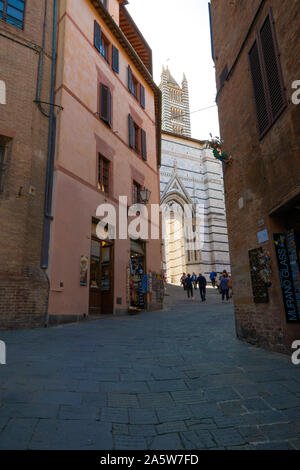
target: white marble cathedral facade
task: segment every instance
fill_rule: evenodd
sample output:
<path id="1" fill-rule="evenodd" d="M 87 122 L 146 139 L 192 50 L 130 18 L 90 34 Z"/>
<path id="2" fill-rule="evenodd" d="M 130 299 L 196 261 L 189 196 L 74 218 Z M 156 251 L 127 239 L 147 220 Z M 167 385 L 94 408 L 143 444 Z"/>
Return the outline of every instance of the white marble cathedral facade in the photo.
<path id="1" fill-rule="evenodd" d="M 206 142 L 191 138 L 188 83 L 184 75 L 181 87 L 172 76 L 168 68 L 163 68 L 160 86 L 162 93 L 162 158 L 160 176 L 161 203 L 170 207 L 172 217 L 163 218 L 163 230 L 166 235 L 163 248 L 163 262 L 168 282 L 179 283 L 182 273 L 202 273 L 209 281 L 209 272 L 214 271 L 220 273 L 226 268 L 230 273 L 230 266 L 224 193 L 222 163 L 215 159 L 211 150 L 206 148 Z M 197 206 L 200 214 L 197 220 L 203 243 L 200 249 L 190 249 L 184 239 L 184 229 L 181 217 L 176 215 L 180 213 L 185 204 L 190 205 L 195 215 Z M 193 224 L 197 223 L 195 218 Z"/>

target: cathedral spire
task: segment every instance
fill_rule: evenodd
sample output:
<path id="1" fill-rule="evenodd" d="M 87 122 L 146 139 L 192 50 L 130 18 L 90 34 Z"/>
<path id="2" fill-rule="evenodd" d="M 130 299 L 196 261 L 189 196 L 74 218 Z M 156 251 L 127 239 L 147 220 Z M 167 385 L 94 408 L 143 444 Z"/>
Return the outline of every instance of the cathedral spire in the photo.
<path id="1" fill-rule="evenodd" d="M 161 82 L 159 86 L 162 92 L 162 129 L 166 131 L 188 137 L 191 137 L 190 115 L 188 83 L 184 72 L 181 87 L 173 77 L 167 65 L 165 69 L 163 65 L 163 72 L 161 76 Z"/>

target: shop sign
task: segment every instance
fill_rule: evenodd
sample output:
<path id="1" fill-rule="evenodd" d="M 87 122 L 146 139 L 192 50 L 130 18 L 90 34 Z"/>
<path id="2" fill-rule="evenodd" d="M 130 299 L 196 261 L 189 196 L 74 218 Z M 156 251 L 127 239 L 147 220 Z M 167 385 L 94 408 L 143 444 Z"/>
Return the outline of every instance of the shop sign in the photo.
<path id="1" fill-rule="evenodd" d="M 298 313 L 299 315 L 300 309 L 300 278 L 299 261 L 297 253 L 297 248 L 295 236 L 295 231 L 292 229 L 287 232 L 287 246 L 289 257 L 292 274 L 293 278 L 293 282 Z"/>
<path id="2" fill-rule="evenodd" d="M 293 280 L 293 276 L 290 263 L 288 250 L 287 245 L 287 238 L 286 234 L 278 233 L 273 234 L 276 255 L 277 259 L 279 274 L 280 282 L 282 293 L 284 306 L 286 314 L 286 318 L 287 322 L 292 323 L 299 322 L 300 320 L 297 307 L 294 288 Z"/>

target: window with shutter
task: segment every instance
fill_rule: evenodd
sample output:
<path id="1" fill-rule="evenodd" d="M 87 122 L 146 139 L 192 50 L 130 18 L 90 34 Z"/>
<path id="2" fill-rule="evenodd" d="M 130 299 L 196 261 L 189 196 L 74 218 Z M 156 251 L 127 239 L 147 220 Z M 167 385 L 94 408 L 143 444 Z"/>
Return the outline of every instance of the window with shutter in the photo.
<path id="1" fill-rule="evenodd" d="M 133 84 L 132 79 L 132 72 L 130 67 L 128 64 L 128 88 L 131 93 L 132 93 Z"/>
<path id="2" fill-rule="evenodd" d="M 112 121 L 111 116 L 112 118 L 111 107 L 111 101 L 112 103 L 111 97 L 111 93 L 109 87 L 105 86 L 104 84 L 100 84 L 100 118 L 110 126 L 111 126 Z"/>
<path id="3" fill-rule="evenodd" d="M 256 41 L 249 54 L 250 65 L 253 84 L 257 116 L 258 126 L 260 135 L 262 135 L 270 125 L 271 120 L 269 116 L 266 98 L 264 85 L 261 67 L 259 59 L 258 48 Z"/>
<path id="4" fill-rule="evenodd" d="M 128 118 L 129 136 L 129 146 L 134 149 L 135 147 L 135 134 L 134 121 L 131 115 L 129 113 Z"/>
<path id="5" fill-rule="evenodd" d="M 106 193 L 109 193 L 109 161 L 99 154 L 98 157 L 98 189 Z"/>
<path id="6" fill-rule="evenodd" d="M 269 14 L 260 32 L 260 36 L 262 52 L 265 69 L 267 85 L 270 101 L 272 117 L 274 120 L 286 104 L 285 100 L 285 96 L 282 84 L 279 57 L 276 47 L 275 31 L 273 31 L 270 15 Z"/>
<path id="7" fill-rule="evenodd" d="M 140 83 L 140 102 L 141 106 L 145 109 L 145 89 Z"/>
<path id="8" fill-rule="evenodd" d="M 119 73 L 119 50 L 114 46 L 112 46 L 112 69 L 117 73 Z"/>
<path id="9" fill-rule="evenodd" d="M 249 53 L 249 57 L 250 67 L 253 84 L 257 116 L 258 128 L 261 139 L 286 107 L 286 97 L 283 82 L 281 69 L 277 47 L 275 31 L 272 19 L 271 10 L 257 36 L 257 38 Z"/>
<path id="10" fill-rule="evenodd" d="M 143 160 L 147 161 L 147 154 L 146 137 L 146 133 L 142 128 L 141 130 L 141 153 Z"/>
<path id="11" fill-rule="evenodd" d="M 23 29 L 25 4 L 25 0 L 0 0 L 0 19 L 21 29 Z"/>
<path id="12" fill-rule="evenodd" d="M 97 21 L 94 21 L 94 44 L 95 48 L 98 50 L 99 54 L 101 50 L 101 28 Z"/>
<path id="13" fill-rule="evenodd" d="M 141 185 L 137 183 L 134 180 L 133 184 L 133 188 L 132 186 L 133 191 L 132 198 L 132 202 L 133 204 L 137 204 L 140 203 L 140 197 Z"/>

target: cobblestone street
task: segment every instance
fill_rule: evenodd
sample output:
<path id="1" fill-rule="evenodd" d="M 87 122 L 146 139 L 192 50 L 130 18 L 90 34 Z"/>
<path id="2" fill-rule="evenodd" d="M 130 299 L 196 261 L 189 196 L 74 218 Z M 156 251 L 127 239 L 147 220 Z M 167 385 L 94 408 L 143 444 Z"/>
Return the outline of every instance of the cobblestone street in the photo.
<path id="1" fill-rule="evenodd" d="M 235 336 L 232 303 L 222 304 L 218 293 L 209 288 L 207 303 L 201 303 L 197 289 L 194 301 L 185 299 L 183 289 L 176 287 L 168 287 L 165 310 L 158 312 L 147 312 L 136 316 L 108 317 L 95 321 L 46 329 L 19 331 L 0 331 L 0 339 L 7 343 L 7 365 L 0 366 L 0 449 L 120 449 L 124 450 L 145 449 L 300 449 L 300 366 L 293 366 L 290 357 L 261 350 L 238 341 Z"/>

